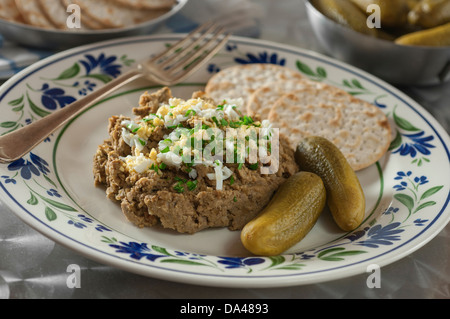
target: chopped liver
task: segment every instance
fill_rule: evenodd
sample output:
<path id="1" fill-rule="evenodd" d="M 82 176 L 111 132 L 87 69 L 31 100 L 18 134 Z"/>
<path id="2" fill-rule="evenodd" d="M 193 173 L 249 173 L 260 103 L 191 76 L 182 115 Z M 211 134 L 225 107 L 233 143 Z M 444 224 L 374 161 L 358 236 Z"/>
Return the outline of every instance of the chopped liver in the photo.
<path id="1" fill-rule="evenodd" d="M 127 142 L 124 136 L 124 127 L 131 119 L 123 116 L 112 116 L 109 120 L 109 137 L 98 148 L 93 161 L 94 182 L 96 186 L 106 187 L 106 194 L 109 199 L 119 202 L 122 211 L 128 220 L 139 227 L 160 226 L 182 233 L 194 233 L 206 228 L 219 227 L 227 227 L 231 230 L 239 230 L 265 207 L 281 183 L 298 171 L 293 152 L 284 136 L 280 136 L 279 145 L 278 170 L 272 174 L 261 174 L 260 170 L 247 163 L 224 163 L 223 180 L 220 189 L 217 182 L 218 174 L 214 179 L 215 165 L 167 165 L 161 161 L 163 142 L 174 130 L 166 125 L 152 125 L 151 130 L 147 132 L 141 146 Z M 151 114 L 156 114 L 162 104 L 170 105 L 172 96 L 169 88 L 164 88 L 154 93 L 145 93 L 141 96 L 138 107 L 132 109 L 136 117 L 133 123 L 149 123 L 142 120 Z M 143 158 L 150 167 L 135 169 L 126 164 L 132 159 L 136 163 L 136 158 Z M 192 97 L 210 103 L 211 101 L 198 92 Z M 193 127 L 191 121 L 183 121 L 189 130 Z M 131 128 L 133 132 L 142 127 Z M 163 116 L 152 116 L 156 120 Z"/>

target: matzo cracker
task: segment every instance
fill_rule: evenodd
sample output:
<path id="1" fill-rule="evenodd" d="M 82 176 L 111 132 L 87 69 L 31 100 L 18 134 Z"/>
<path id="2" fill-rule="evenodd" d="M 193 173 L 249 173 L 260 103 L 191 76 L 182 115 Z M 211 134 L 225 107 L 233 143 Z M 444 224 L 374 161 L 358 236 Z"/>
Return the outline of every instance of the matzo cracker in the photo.
<path id="1" fill-rule="evenodd" d="M 265 86 L 270 83 L 276 81 L 292 79 L 303 79 L 302 75 L 298 72 L 282 66 L 271 64 L 257 63 L 255 64 L 249 64 L 233 66 L 222 70 L 210 78 L 205 88 L 205 92 L 218 103 L 227 98 L 243 98 L 245 103 L 247 102 L 253 92 L 261 87 Z"/>
<path id="2" fill-rule="evenodd" d="M 354 97 L 346 92 L 332 86 L 323 84 L 322 88 L 308 87 L 285 95 L 276 101 L 269 114 L 269 121 L 285 135 L 289 138 L 292 148 L 296 146 L 303 137 L 313 135 L 325 137 L 334 143 L 343 153 L 354 170 L 360 170 L 373 164 L 385 154 L 390 144 L 391 138 L 391 131 L 387 117 L 379 108 L 367 102 Z"/>
<path id="3" fill-rule="evenodd" d="M 287 80 L 282 80 L 270 83 L 267 85 L 259 88 L 252 93 L 247 103 L 246 110 L 248 115 L 251 116 L 259 115 L 260 119 L 267 119 L 270 111 L 273 105 L 279 98 L 288 93 L 311 86 L 319 88 L 323 85 L 321 83 L 312 81 L 307 79 L 289 79 Z"/>

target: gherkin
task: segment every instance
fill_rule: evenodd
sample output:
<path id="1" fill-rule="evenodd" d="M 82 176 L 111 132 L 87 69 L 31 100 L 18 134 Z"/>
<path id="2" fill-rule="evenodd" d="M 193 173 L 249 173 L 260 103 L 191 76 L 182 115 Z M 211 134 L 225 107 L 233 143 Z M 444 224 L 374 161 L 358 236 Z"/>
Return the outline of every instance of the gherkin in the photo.
<path id="1" fill-rule="evenodd" d="M 358 178 L 356 174 L 341 151 L 330 141 L 322 137 L 316 136 L 311 136 L 303 139 L 296 148 L 295 154 L 295 158 L 301 170 L 309 171 L 320 176 L 326 189 L 327 197 L 327 204 L 337 225 L 344 231 L 351 231 L 358 227 L 364 218 L 365 210 L 365 197 Z"/>

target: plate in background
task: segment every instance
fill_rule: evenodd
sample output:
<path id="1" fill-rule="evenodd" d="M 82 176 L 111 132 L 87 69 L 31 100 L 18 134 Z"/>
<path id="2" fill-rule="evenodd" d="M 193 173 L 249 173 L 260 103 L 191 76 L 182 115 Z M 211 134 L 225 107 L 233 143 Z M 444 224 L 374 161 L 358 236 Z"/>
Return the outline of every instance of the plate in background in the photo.
<path id="1" fill-rule="evenodd" d="M 173 6 L 171 10 L 156 18 L 130 27 L 117 29 L 92 30 L 82 31 L 66 31 L 40 28 L 29 25 L 12 22 L 0 19 L 0 34 L 10 41 L 26 46 L 42 49 L 48 49 L 53 50 L 66 49 L 86 44 L 123 37 L 143 35 L 149 34 L 165 21 L 180 11 L 186 4 L 189 0 L 177 0 L 177 3 Z"/>

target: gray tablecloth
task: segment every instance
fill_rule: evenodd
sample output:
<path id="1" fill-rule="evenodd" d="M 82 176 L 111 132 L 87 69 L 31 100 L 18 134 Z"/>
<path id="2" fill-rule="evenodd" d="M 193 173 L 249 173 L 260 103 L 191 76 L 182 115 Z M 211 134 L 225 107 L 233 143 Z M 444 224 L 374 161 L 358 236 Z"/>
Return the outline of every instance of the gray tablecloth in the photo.
<path id="1" fill-rule="evenodd" d="M 183 284 L 144 277 L 130 273 L 92 261 L 48 239 L 19 220 L 10 209 L 0 202 L 0 298 L 250 298 L 401 298 L 435 298 L 448 299 L 450 295 L 450 225 L 446 226 L 437 236 L 423 247 L 406 257 L 381 269 L 381 288 L 369 288 L 366 283 L 368 274 L 317 284 L 284 288 L 250 289 L 215 288 Z M 321 52 L 310 28 L 302 2 L 297 0 L 256 0 L 250 2 L 251 18 L 257 17 L 258 23 L 251 23 L 242 27 L 244 35 L 254 36 L 263 39 L 289 44 Z M 445 129 L 449 132 L 450 118 L 450 83 L 437 87 L 404 87 L 400 88 L 433 114 Z M 67 284 L 67 267 L 70 263 L 81 266 L 81 288 L 70 288 Z M 194 0 L 181 12 L 187 16 L 192 15 L 204 0 Z M 211 14 L 215 14 L 215 8 L 224 9 L 220 1 L 210 1 L 207 8 Z M 163 27 L 157 33 L 168 30 Z"/>

